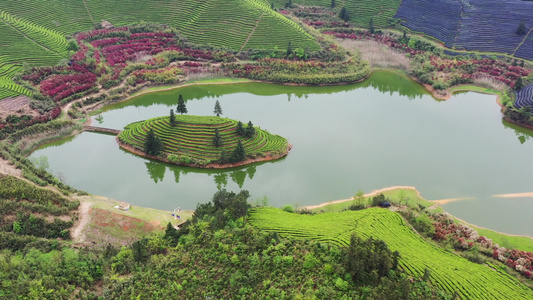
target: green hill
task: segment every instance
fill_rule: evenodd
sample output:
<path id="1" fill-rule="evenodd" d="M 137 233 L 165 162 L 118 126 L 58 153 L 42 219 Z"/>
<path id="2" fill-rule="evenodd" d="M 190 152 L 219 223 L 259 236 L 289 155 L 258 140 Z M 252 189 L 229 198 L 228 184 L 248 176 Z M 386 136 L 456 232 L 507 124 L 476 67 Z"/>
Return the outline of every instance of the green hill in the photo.
<path id="1" fill-rule="evenodd" d="M 38 0 L 6 0 L 0 2 L 0 31 L 2 35 L 0 46 L 0 99 L 21 94 L 30 95 L 29 91 L 13 83 L 11 79 L 25 62 L 33 66 L 55 65 L 63 58 L 68 57 L 66 36 L 76 33 L 89 30 L 104 20 L 111 22 L 115 26 L 122 26 L 141 21 L 166 24 L 175 27 L 192 42 L 197 43 L 229 48 L 233 50 L 245 50 L 253 47 L 271 49 L 277 46 L 283 49 L 291 42 L 293 47 L 309 48 L 311 50 L 319 50 L 319 44 L 297 24 L 271 9 L 269 4 L 262 0 L 153 0 L 123 0 L 118 6 L 116 1 L 109 0 L 91 1 L 66 0 L 60 1 Z"/>
<path id="2" fill-rule="evenodd" d="M 326 213 L 314 215 L 307 215 L 293 214 L 274 208 L 265 208 L 252 211 L 250 219 L 250 223 L 259 229 L 273 232 L 277 232 L 283 236 L 310 239 L 342 246 L 349 244 L 351 234 L 355 233 L 364 238 L 372 237 L 378 239 L 384 240 L 392 251 L 399 251 L 401 255 L 400 265 L 407 273 L 416 277 L 421 277 L 424 273 L 426 268 L 431 271 L 431 282 L 452 294 L 457 291 L 463 299 L 533 299 L 533 291 L 521 284 L 515 279 L 497 267 L 477 264 L 471 262 L 466 259 L 427 242 L 406 225 L 402 217 L 398 214 L 385 209 L 373 208 L 357 211 L 347 211 L 339 213 Z"/>
<path id="3" fill-rule="evenodd" d="M 169 117 L 160 117 L 130 124 L 119 135 L 120 141 L 137 149 L 143 151 L 148 132 L 152 129 L 161 140 L 164 146 L 164 156 L 173 163 L 206 165 L 220 160 L 223 150 L 229 157 L 240 140 L 245 149 L 247 158 L 263 157 L 267 155 L 279 156 L 287 153 L 288 142 L 285 138 L 271 134 L 255 127 L 255 134 L 249 138 L 239 136 L 236 131 L 237 121 L 225 118 L 200 116 L 178 115 L 176 118 L 177 124 L 174 128 L 170 126 Z M 221 136 L 222 145 L 218 147 L 213 146 L 214 129 L 218 129 Z"/>
<path id="4" fill-rule="evenodd" d="M 379 0 L 375 1 L 369 0 L 335 0 L 335 5 L 334 10 L 338 13 L 345 6 L 350 17 L 349 22 L 355 26 L 367 28 L 371 17 L 373 18 L 374 25 L 380 27 L 384 27 L 388 26 L 389 22 L 395 15 L 402 1 L 398 0 Z M 331 0 L 292 0 L 292 3 L 301 5 L 310 6 L 330 7 L 332 2 Z M 285 6 L 284 5 L 289 1 L 285 0 L 272 0 L 276 8 Z"/>

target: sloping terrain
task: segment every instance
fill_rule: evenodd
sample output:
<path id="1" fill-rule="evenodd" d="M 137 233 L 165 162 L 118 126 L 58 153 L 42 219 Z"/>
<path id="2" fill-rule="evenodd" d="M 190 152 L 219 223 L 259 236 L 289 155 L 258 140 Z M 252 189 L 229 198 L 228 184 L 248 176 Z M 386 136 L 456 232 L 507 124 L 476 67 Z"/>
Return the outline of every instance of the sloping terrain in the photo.
<path id="1" fill-rule="evenodd" d="M 33 66 L 54 65 L 68 56 L 66 37 L 75 33 L 88 30 L 105 20 L 116 26 L 122 26 L 141 21 L 166 24 L 176 28 L 194 43 L 225 47 L 235 50 L 245 50 L 251 47 L 272 49 L 277 46 L 283 49 L 291 42 L 293 47 L 309 48 L 311 50 L 319 50 L 319 44 L 297 24 L 272 9 L 265 0 L 174 0 L 170 1 L 160 0 L 124 0 L 118 6 L 116 1 L 108 0 L 75 0 L 53 1 L 8 0 L 0 2 L 0 30 L 2 37 L 0 44 L 0 99 L 21 94 L 30 95 L 29 91 L 13 83 L 11 79 L 20 69 L 25 62 Z"/>
<path id="2" fill-rule="evenodd" d="M 411 30 L 423 32 L 444 42 L 447 47 L 466 50 L 497 52 L 510 54 L 520 58 L 533 59 L 533 35 L 531 35 L 533 7 L 533 1 L 503 0 L 453 0 L 435 1 L 405 0 L 401 4 L 395 17 L 404 20 L 403 24 Z M 524 22 L 526 34 L 516 34 L 520 22 Z"/>
<path id="3" fill-rule="evenodd" d="M 464 299 L 529 299 L 533 298 L 533 292 L 503 271 L 484 265 L 476 264 L 434 245 L 427 242 L 418 235 L 407 225 L 399 214 L 385 209 L 373 208 L 357 211 L 347 211 L 339 213 L 325 213 L 314 215 L 303 215 L 285 212 L 275 208 L 261 208 L 251 212 L 250 223 L 259 229 L 273 232 L 277 232 L 283 236 L 310 239 L 342 246 L 349 244 L 351 235 L 355 233 L 364 238 L 371 237 L 385 241 L 392 251 L 399 251 L 401 256 L 400 265 L 408 274 L 418 277 L 423 275 L 426 268 L 431 270 L 431 282 L 452 294 L 456 292 Z"/>

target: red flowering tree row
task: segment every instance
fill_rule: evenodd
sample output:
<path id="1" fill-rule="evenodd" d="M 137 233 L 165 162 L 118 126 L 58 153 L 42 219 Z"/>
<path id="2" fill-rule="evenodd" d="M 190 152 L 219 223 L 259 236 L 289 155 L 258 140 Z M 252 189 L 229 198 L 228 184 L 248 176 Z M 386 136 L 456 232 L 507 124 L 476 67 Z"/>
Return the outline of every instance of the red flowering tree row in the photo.
<path id="1" fill-rule="evenodd" d="M 39 88 L 42 94 L 48 96 L 52 97 L 55 101 L 59 101 L 69 96 L 89 89 L 95 85 L 97 79 L 96 75 L 90 72 L 83 73 L 77 73 L 73 74 L 57 75 L 44 80 L 40 83 Z"/>
<path id="2" fill-rule="evenodd" d="M 454 222 L 453 218 L 446 214 L 433 215 L 435 231 L 433 239 L 437 241 L 442 241 L 450 239 L 455 242 L 457 248 L 461 250 L 468 250 L 476 246 L 484 248 L 491 253 L 492 257 L 504 263 L 510 267 L 518 271 L 527 278 L 532 278 L 533 274 L 533 253 L 514 249 L 510 250 L 493 243 L 491 239 L 481 236 L 474 230 L 468 226 L 463 224 L 458 224 Z"/>

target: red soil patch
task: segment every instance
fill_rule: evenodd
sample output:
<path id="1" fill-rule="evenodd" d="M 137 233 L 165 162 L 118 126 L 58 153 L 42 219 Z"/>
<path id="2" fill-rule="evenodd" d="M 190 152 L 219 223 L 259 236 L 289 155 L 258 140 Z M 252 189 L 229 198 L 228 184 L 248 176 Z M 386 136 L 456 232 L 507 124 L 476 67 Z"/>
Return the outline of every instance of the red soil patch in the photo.
<path id="1" fill-rule="evenodd" d="M 109 211 L 100 209 L 92 209 L 92 223 L 100 227 L 120 227 L 123 231 L 128 232 L 133 230 L 138 231 L 146 232 L 148 233 L 158 229 L 162 229 L 160 222 L 154 221 L 147 222 L 140 219 L 127 216 Z"/>

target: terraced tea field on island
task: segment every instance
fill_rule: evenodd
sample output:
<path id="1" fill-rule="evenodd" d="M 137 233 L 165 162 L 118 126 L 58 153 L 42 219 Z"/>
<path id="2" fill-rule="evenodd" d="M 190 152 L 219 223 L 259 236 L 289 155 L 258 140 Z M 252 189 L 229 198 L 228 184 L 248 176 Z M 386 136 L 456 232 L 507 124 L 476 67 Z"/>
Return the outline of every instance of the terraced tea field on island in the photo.
<path id="1" fill-rule="evenodd" d="M 276 208 L 261 208 L 250 211 L 250 223 L 259 229 L 271 232 L 278 232 L 281 236 L 308 239 L 329 243 L 340 246 L 345 246 L 349 244 L 350 236 L 356 234 L 364 238 L 372 237 L 378 239 L 384 240 L 392 251 L 399 251 L 401 256 L 400 265 L 406 273 L 414 277 L 422 277 L 426 268 L 431 270 L 430 282 L 452 294 L 456 292 L 464 299 L 533 299 L 533 294 L 531 290 L 497 267 L 493 267 L 473 263 L 464 258 L 454 254 L 424 240 L 410 228 L 399 214 L 385 209 L 373 208 L 357 211 L 347 211 L 339 213 L 325 213 L 313 215 L 303 215 L 286 212 Z"/>
<path id="2" fill-rule="evenodd" d="M 120 141 L 143 151 L 147 134 L 152 128 L 157 136 L 159 136 L 164 146 L 164 153 L 171 154 L 190 159 L 194 163 L 206 164 L 217 161 L 221 158 L 221 153 L 223 149 L 229 157 L 240 139 L 245 149 L 247 157 L 265 156 L 270 153 L 281 153 L 287 150 L 288 143 L 286 139 L 277 135 L 274 135 L 255 127 L 255 135 L 250 138 L 241 137 L 236 133 L 237 121 L 225 118 L 183 115 L 176 117 L 177 124 L 174 128 L 170 126 L 169 117 L 160 117 L 127 125 L 119 136 Z M 223 144 L 218 148 L 213 145 L 214 130 L 218 128 Z"/>

